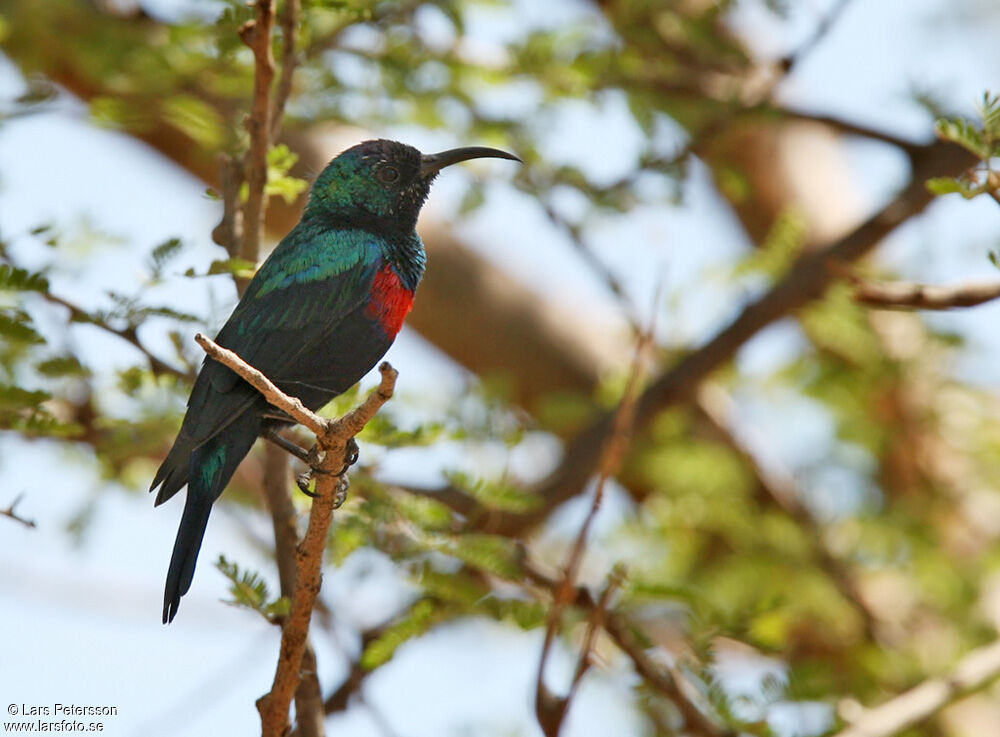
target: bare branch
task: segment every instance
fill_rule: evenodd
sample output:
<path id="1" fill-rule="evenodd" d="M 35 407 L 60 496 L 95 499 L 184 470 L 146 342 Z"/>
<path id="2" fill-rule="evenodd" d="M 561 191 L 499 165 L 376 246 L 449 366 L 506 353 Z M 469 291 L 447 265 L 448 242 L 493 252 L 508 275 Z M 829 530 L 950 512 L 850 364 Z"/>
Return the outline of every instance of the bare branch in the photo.
<path id="1" fill-rule="evenodd" d="M 786 77 L 810 54 L 814 51 L 829 33 L 843 14 L 851 0 L 837 0 L 833 7 L 823 16 L 811 36 L 797 48 L 780 60 L 779 65 Z"/>
<path id="2" fill-rule="evenodd" d="M 242 181 L 242 167 L 240 161 L 233 156 L 221 155 L 219 159 L 219 168 L 220 184 L 223 207 L 223 214 L 221 222 L 213 231 L 212 235 L 215 242 L 224 247 L 231 258 L 240 256 L 240 245 L 242 237 L 241 216 L 239 205 L 239 192 Z"/>
<path id="3" fill-rule="evenodd" d="M 641 641 L 648 638 L 637 636 L 640 628 L 624 615 L 613 611 L 605 611 L 602 620 L 603 627 L 621 651 L 632 661 L 636 671 L 650 687 L 674 704 L 684 719 L 688 733 L 701 737 L 736 737 L 736 732 L 715 722 L 701 710 L 681 688 L 673 675 L 654 662 L 646 653 Z M 561 588 L 561 582 L 544 572 L 529 560 L 522 561 L 522 568 L 530 581 L 552 592 L 554 597 Z M 577 586 L 574 591 L 572 604 L 591 611 L 598 605 L 591 594 L 585 587 Z"/>
<path id="4" fill-rule="evenodd" d="M 92 315 L 82 308 L 60 297 L 49 292 L 39 293 L 46 301 L 64 307 L 70 311 L 70 322 L 75 322 L 93 325 L 128 342 L 140 351 L 149 360 L 150 368 L 155 376 L 170 375 L 186 381 L 193 381 L 194 377 L 192 373 L 182 371 L 166 363 L 150 352 L 139 339 L 136 328 L 132 326 L 122 329 L 115 328 L 106 321 Z"/>
<path id="5" fill-rule="evenodd" d="M 931 145 L 905 139 L 891 133 L 859 124 L 834 116 L 777 106 L 769 108 L 788 120 L 821 124 L 839 133 L 882 142 L 899 148 L 912 157 Z"/>
<path id="6" fill-rule="evenodd" d="M 244 171 L 249 190 L 243 213 L 243 235 L 240 256 L 246 260 L 256 262 L 259 256 L 264 211 L 266 207 L 267 157 L 270 146 L 271 120 L 271 86 L 275 71 L 271 40 L 274 17 L 271 0 L 257 0 L 255 4 L 256 16 L 254 20 L 247 21 L 239 30 L 240 37 L 253 52 L 255 63 L 254 86 L 252 108 L 245 124 L 250 136 L 250 144 L 244 160 Z"/>
<path id="7" fill-rule="evenodd" d="M 280 22 L 283 47 L 281 73 L 277 84 L 270 125 L 271 129 L 270 135 L 272 140 L 276 139 L 280 130 L 286 106 L 292 90 L 294 71 L 298 63 L 297 42 L 297 33 L 300 11 L 301 0 L 285 0 L 284 6 L 280 16 Z"/>
<path id="8" fill-rule="evenodd" d="M 263 489 L 266 502 L 272 518 L 275 542 L 275 554 L 279 575 L 281 595 L 290 598 L 294 595 L 296 575 L 295 555 L 299 541 L 296 526 L 296 511 L 288 491 L 290 478 L 288 464 L 288 455 L 275 445 L 267 445 L 265 451 Z M 317 675 L 316 655 L 311 642 L 307 641 L 300 670 L 302 679 L 295 693 L 296 719 L 298 733 L 303 737 L 323 737 L 325 731 L 323 698 Z"/>
<path id="9" fill-rule="evenodd" d="M 29 528 L 35 528 L 36 524 L 33 520 L 29 520 L 18 515 L 15 510 L 17 506 L 25 496 L 25 495 L 22 491 L 6 508 L 0 509 L 0 516 L 5 516 Z"/>
<path id="10" fill-rule="evenodd" d="M 392 396 L 398 374 L 386 361 L 380 365 L 381 383 L 360 405 L 339 419 L 327 421 L 305 408 L 300 401 L 281 392 L 270 380 L 231 351 L 222 348 L 201 334 L 195 338 L 209 356 L 228 367 L 253 386 L 273 405 L 306 426 L 317 435 L 317 445 L 321 454 L 317 469 L 317 483 L 306 534 L 296 550 L 295 586 L 289 614 L 283 623 L 280 656 L 271 690 L 257 701 L 264 737 L 277 737 L 288 732 L 288 713 L 292 697 L 299 683 L 311 617 L 321 585 L 321 570 L 327 537 L 334 510 L 342 500 L 342 483 L 348 443 L 374 416 L 380 407 Z"/>
<path id="11" fill-rule="evenodd" d="M 955 701 L 988 686 L 1000 677 L 1000 641 L 996 641 L 970 653 L 960 660 L 950 672 L 944 676 L 931 679 L 879 706 L 865 711 L 848 727 L 833 737 L 889 737 L 921 723 Z"/>
<path id="12" fill-rule="evenodd" d="M 945 310 L 977 306 L 1000 297 L 1000 282 L 992 281 L 968 282 L 950 285 L 933 285 L 905 282 L 891 282 L 867 280 L 852 270 L 832 265 L 833 270 L 847 279 L 854 288 L 853 298 L 858 302 L 868 306 L 891 309 Z"/>
<path id="13" fill-rule="evenodd" d="M 286 395 L 262 373 L 245 362 L 234 352 L 219 346 L 213 341 L 199 332 L 194 339 L 211 358 L 225 365 L 239 375 L 261 393 L 270 404 L 283 411 L 318 436 L 324 435 L 328 430 L 328 421 L 307 409 L 299 399 Z"/>
<path id="14" fill-rule="evenodd" d="M 595 633 L 592 626 L 586 638 L 575 675 L 566 696 L 561 698 L 553 694 L 544 683 L 544 674 L 552 645 L 560 627 L 563 610 L 575 597 L 577 573 L 584 553 L 590 528 L 602 501 L 606 481 L 620 469 L 629 441 L 645 365 L 646 354 L 652 343 L 652 329 L 639 338 L 627 385 L 614 415 L 613 428 L 602 451 L 599 466 L 599 476 L 591 506 L 567 558 L 548 618 L 536 679 L 535 711 L 538 722 L 547 737 L 557 737 L 575 691 L 587 668 L 587 662 Z M 610 581 L 605 591 L 609 596 L 613 586 Z M 605 600 L 597 617 L 602 619 Z"/>

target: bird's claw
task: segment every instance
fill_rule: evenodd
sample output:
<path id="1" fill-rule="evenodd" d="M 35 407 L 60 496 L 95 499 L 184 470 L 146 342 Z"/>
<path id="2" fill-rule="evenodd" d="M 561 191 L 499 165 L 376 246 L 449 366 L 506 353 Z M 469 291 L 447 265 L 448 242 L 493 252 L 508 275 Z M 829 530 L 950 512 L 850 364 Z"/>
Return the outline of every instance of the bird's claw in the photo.
<path id="1" fill-rule="evenodd" d="M 359 447 L 355 439 L 353 438 L 349 438 L 345 446 L 345 450 L 344 465 L 337 475 L 342 476 L 358 461 L 359 455 Z"/>
<path id="2" fill-rule="evenodd" d="M 313 470 L 311 469 L 299 474 L 296 478 L 296 484 L 301 492 L 307 496 L 315 499 L 319 495 L 309 489 L 310 482 L 313 476 Z"/>
<path id="3" fill-rule="evenodd" d="M 351 437 L 345 447 L 345 463 L 341 470 L 333 475 L 340 477 L 335 494 L 334 505 L 335 509 L 339 508 L 346 500 L 350 484 L 346 474 L 350 467 L 357 462 L 359 455 L 359 448 L 356 441 Z M 322 469 L 320 465 L 325 455 L 315 446 L 309 451 L 308 458 L 309 468 L 296 478 L 296 483 L 301 492 L 314 499 L 319 495 L 310 490 L 309 486 L 312 479 L 318 475 L 326 475 L 334 472 Z"/>

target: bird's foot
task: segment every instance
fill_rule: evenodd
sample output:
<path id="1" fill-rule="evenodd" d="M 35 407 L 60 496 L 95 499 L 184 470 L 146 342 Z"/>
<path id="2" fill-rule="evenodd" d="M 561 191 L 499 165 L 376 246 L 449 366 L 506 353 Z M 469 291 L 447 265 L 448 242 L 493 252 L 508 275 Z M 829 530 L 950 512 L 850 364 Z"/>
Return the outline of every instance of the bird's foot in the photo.
<path id="1" fill-rule="evenodd" d="M 303 493 L 312 498 L 316 498 L 317 494 L 309 489 L 310 483 L 315 476 L 332 474 L 340 477 L 336 493 L 334 508 L 339 508 L 346 500 L 349 487 L 349 481 L 346 474 L 350 467 L 357 462 L 359 455 L 359 448 L 355 440 L 351 437 L 345 447 L 344 465 L 338 472 L 334 473 L 321 468 L 325 455 L 317 446 L 313 446 L 302 459 L 308 464 L 309 468 L 296 478 L 296 484 Z"/>

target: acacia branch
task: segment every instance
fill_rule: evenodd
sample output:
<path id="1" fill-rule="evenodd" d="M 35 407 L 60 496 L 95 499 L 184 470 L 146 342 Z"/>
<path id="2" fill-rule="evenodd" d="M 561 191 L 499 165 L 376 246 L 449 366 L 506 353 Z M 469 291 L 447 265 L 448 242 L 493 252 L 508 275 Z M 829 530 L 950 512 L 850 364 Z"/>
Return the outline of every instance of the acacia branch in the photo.
<path id="1" fill-rule="evenodd" d="M 703 712 L 682 689 L 672 674 L 653 661 L 646 653 L 641 641 L 649 639 L 643 635 L 638 635 L 640 628 L 625 615 L 612 610 L 605 610 L 601 617 L 602 627 L 620 650 L 631 660 L 637 672 L 645 681 L 648 686 L 670 701 L 682 715 L 688 733 L 697 737 L 737 737 L 735 731 L 717 723 Z M 535 584 L 550 591 L 555 598 L 561 590 L 561 581 L 547 574 L 528 559 L 521 563 L 526 578 Z M 590 611 L 592 616 L 599 603 L 584 586 L 575 586 L 572 595 L 572 604 Z"/>
<path id="2" fill-rule="evenodd" d="M 253 99 L 250 113 L 246 121 L 246 127 L 250 137 L 250 144 L 244 159 L 244 171 L 249 190 L 243 213 L 243 236 L 240 257 L 255 263 L 259 255 L 264 210 L 266 206 L 267 158 L 271 137 L 271 86 L 275 70 L 271 41 L 274 17 L 271 0 L 258 0 L 255 4 L 256 17 L 242 25 L 239 30 L 240 37 L 253 53 L 255 65 Z"/>
<path id="3" fill-rule="evenodd" d="M 944 676 L 931 679 L 877 707 L 865 711 L 847 728 L 837 733 L 834 737 L 889 737 L 921 723 L 955 701 L 988 686 L 1000 677 L 1000 640 L 973 651 L 960 660 L 950 672 Z"/>
<path id="4" fill-rule="evenodd" d="M 894 146 L 902 150 L 911 157 L 917 156 L 931 145 L 911 141 L 891 133 L 840 118 L 835 116 L 793 109 L 780 106 L 764 106 L 760 109 L 766 112 L 770 110 L 778 114 L 787 120 L 820 124 L 838 133 L 881 142 Z"/>
<path id="5" fill-rule="evenodd" d="M 105 320 L 95 316 L 77 305 L 49 292 L 40 292 L 41 297 L 50 303 L 66 308 L 70 313 L 70 322 L 89 324 L 124 340 L 139 350 L 149 361 L 150 369 L 155 376 L 170 375 L 188 382 L 193 381 L 194 377 L 192 373 L 182 371 L 164 362 L 146 348 L 139 339 L 136 328 L 132 325 L 123 329 L 115 328 Z"/>
<path id="6" fill-rule="evenodd" d="M 5 508 L 0 509 L 0 516 L 5 516 L 29 528 L 35 528 L 36 524 L 33 520 L 29 520 L 17 514 L 15 510 L 17 506 L 26 495 L 22 492 Z"/>
<path id="7" fill-rule="evenodd" d="M 596 632 L 595 623 L 601 622 L 608 597 L 616 586 L 615 577 L 609 582 L 589 628 L 573 679 L 565 697 L 557 697 L 544 685 L 544 675 L 550 651 L 561 624 L 563 610 L 575 597 L 577 573 L 585 550 L 590 529 L 602 501 L 607 480 L 620 470 L 629 441 L 647 352 L 652 342 L 652 328 L 638 340 L 628 382 L 614 415 L 613 430 L 602 450 L 599 465 L 600 474 L 590 508 L 565 562 L 560 584 L 556 590 L 552 607 L 549 612 L 536 678 L 535 710 L 537 719 L 546 737 L 557 737 L 560 731 L 573 696 L 588 667 L 590 654 Z"/>
<path id="8" fill-rule="evenodd" d="M 834 268 L 852 284 L 854 301 L 872 307 L 894 309 L 946 310 L 976 306 L 1000 298 L 1000 282 L 992 281 L 968 282 L 950 285 L 933 285 L 905 282 L 893 282 L 868 280 L 849 270 Z"/>
<path id="9" fill-rule="evenodd" d="M 296 549 L 299 543 L 296 525 L 296 511 L 288 491 L 289 474 L 288 455 L 275 445 L 267 444 L 265 448 L 263 488 L 265 499 L 272 519 L 275 542 L 275 557 L 278 569 L 281 595 L 290 599 L 294 596 L 296 577 Z M 311 642 L 307 639 L 300 669 L 301 681 L 295 692 L 295 706 L 297 730 L 301 737 L 322 737 L 325 733 L 323 699 L 317 673 L 316 654 Z"/>
<path id="10" fill-rule="evenodd" d="M 283 393 L 268 378 L 230 351 L 200 334 L 195 339 L 211 358 L 224 364 L 257 389 L 270 404 L 283 411 L 315 433 L 321 454 L 317 469 L 317 482 L 306 534 L 296 549 L 295 587 L 289 613 L 282 625 L 282 637 L 279 659 L 271 690 L 257 701 L 264 737 L 277 737 L 288 732 L 288 713 L 292 697 L 300 681 L 300 672 L 307 641 L 311 617 L 321 585 L 321 570 L 327 537 L 334 510 L 338 505 L 348 442 L 361 431 L 393 393 L 398 373 L 386 361 L 380 365 L 381 383 L 360 405 L 339 419 L 327 421 L 305 408 L 299 400 Z"/>
<path id="11" fill-rule="evenodd" d="M 276 89 L 270 124 L 270 132 L 271 140 L 275 140 L 280 130 L 287 103 L 291 93 L 294 71 L 298 63 L 298 55 L 296 47 L 298 26 L 301 0 L 285 0 L 284 6 L 280 16 L 280 22 L 283 46 L 281 72 Z"/>

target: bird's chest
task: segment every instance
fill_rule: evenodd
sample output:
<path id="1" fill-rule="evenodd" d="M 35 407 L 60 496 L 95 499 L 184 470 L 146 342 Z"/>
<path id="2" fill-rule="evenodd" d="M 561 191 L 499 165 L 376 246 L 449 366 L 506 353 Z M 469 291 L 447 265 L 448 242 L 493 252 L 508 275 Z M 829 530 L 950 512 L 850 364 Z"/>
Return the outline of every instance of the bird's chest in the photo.
<path id="1" fill-rule="evenodd" d="M 370 297 L 365 313 L 371 319 L 377 322 L 388 337 L 395 338 L 402 326 L 404 319 L 412 308 L 414 299 L 414 292 L 406 288 L 392 267 L 386 264 L 376 275 L 372 285 Z"/>

